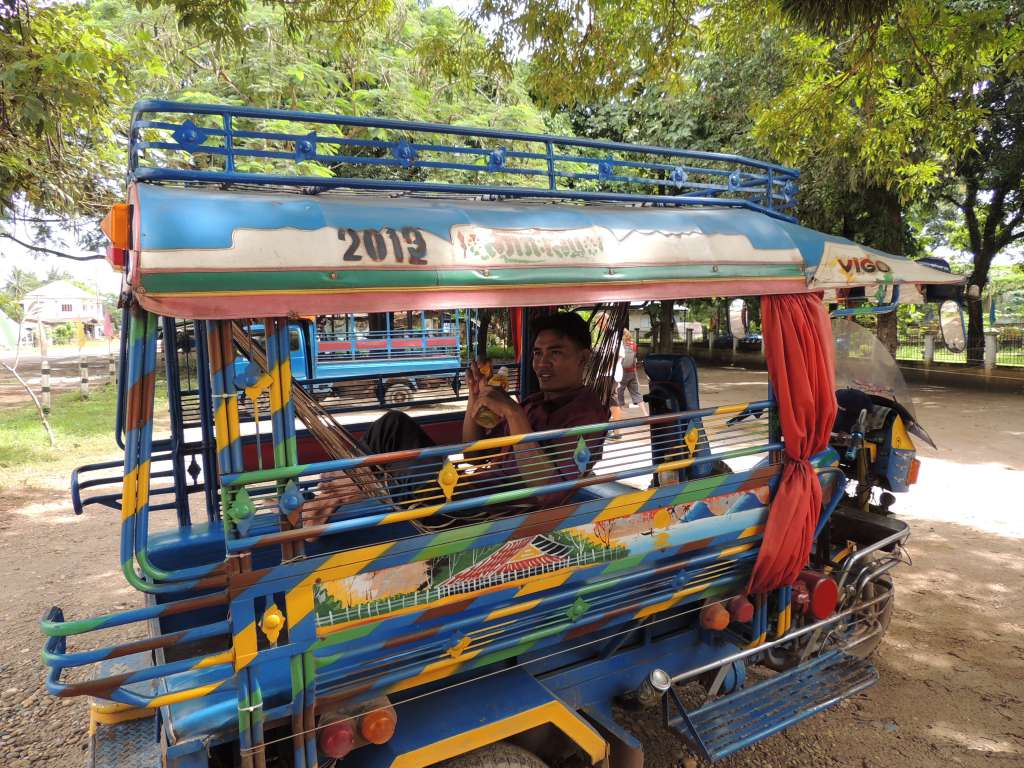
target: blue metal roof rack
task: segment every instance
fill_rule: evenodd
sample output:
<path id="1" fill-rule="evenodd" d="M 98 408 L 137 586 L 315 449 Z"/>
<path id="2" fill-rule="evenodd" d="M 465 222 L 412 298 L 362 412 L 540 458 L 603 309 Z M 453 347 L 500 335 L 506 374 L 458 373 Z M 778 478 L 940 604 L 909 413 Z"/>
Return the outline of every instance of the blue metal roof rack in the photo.
<path id="1" fill-rule="evenodd" d="M 796 204 L 798 170 L 734 155 L 506 131 L 376 118 L 329 115 L 294 111 L 162 101 L 140 101 L 134 108 L 131 128 L 129 181 L 286 187 L 309 193 L 338 189 L 631 203 L 635 204 L 743 207 L 789 221 L 795 220 L 785 212 Z"/>

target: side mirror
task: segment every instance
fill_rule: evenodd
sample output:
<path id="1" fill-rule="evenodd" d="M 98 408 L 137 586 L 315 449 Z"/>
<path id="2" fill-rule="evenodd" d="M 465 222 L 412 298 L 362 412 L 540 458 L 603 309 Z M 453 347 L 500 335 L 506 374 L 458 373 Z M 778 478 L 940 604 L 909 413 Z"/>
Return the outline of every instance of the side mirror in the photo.
<path id="1" fill-rule="evenodd" d="M 732 336 L 737 339 L 742 338 L 747 334 L 747 317 L 746 304 L 743 299 L 735 299 L 729 303 L 728 312 L 729 329 Z"/>
<path id="2" fill-rule="evenodd" d="M 963 352 L 966 347 L 966 334 L 961 306 L 956 302 L 951 300 L 943 301 L 939 308 L 939 319 L 940 329 L 944 343 L 948 350 L 955 353 Z"/>

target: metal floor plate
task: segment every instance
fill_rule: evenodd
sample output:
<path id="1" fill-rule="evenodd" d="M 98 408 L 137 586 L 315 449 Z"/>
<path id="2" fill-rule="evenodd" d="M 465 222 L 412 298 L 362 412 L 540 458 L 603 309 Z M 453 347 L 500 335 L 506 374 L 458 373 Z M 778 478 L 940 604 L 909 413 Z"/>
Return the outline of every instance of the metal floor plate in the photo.
<path id="1" fill-rule="evenodd" d="M 89 768 L 161 768 L 161 751 L 158 738 L 155 714 L 153 717 L 135 720 L 109 725 L 98 725 L 90 740 Z"/>

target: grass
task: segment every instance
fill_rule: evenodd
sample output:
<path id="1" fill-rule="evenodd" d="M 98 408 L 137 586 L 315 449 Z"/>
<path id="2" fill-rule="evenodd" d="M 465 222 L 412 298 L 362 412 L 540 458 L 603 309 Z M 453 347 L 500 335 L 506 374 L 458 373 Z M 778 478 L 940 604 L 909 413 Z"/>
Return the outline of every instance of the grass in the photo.
<path id="1" fill-rule="evenodd" d="M 76 392 L 54 394 L 49 419 L 56 445 L 51 447 L 33 404 L 3 410 L 0 420 L 0 490 L 26 490 L 33 488 L 67 489 L 71 471 L 81 464 L 118 458 L 122 455 L 114 440 L 114 428 L 116 404 L 116 387 L 108 385 L 95 388 L 85 400 Z M 155 413 L 166 412 L 166 401 L 158 390 Z"/>

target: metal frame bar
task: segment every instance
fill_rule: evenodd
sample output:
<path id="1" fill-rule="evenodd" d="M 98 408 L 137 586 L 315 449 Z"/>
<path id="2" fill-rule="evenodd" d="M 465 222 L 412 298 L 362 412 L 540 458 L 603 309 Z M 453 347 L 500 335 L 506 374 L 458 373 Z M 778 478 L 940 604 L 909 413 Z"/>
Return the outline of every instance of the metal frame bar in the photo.
<path id="1" fill-rule="evenodd" d="M 315 191 L 337 188 L 647 203 L 664 206 L 692 205 L 742 207 L 792 222 L 794 218 L 782 212 L 794 205 L 799 170 L 737 155 L 517 132 L 364 117 L 341 116 L 293 111 L 162 101 L 141 101 L 134 106 L 130 136 L 129 180 L 140 181 L 172 181 L 256 184 L 311 188 Z M 303 162 L 315 162 L 337 174 L 343 165 L 457 171 L 487 178 L 491 176 L 547 179 L 545 186 L 361 178 L 353 176 L 238 172 L 236 160 L 241 157 L 292 162 L 296 168 Z M 225 170 L 198 170 L 142 165 L 145 149 L 222 156 Z M 393 131 L 401 136 L 392 140 L 354 138 L 294 132 L 294 123 L 341 127 Z M 238 130 L 235 120 L 285 121 L 282 130 Z M 442 143 L 444 137 L 503 142 L 500 147 L 462 146 Z M 586 185 L 654 188 L 654 194 L 577 188 L 577 181 Z M 191 116 L 220 116 L 221 128 L 195 125 Z M 279 149 L 258 149 L 239 144 L 239 139 L 275 142 Z M 407 134 L 431 134 L 441 139 L 433 142 L 409 141 Z M 187 115 L 181 124 L 146 116 Z M 724 184 L 689 179 L 691 175 L 725 178 Z M 145 140 L 143 132 L 163 131 L 166 140 Z M 544 149 L 531 151 L 504 146 L 514 142 Z M 509 161 L 536 162 L 538 167 L 510 166 Z M 623 154 L 653 157 L 653 161 L 624 158 Z M 578 150 L 595 151 L 603 156 L 587 156 Z M 422 159 L 422 152 L 442 159 Z M 317 151 L 328 146 L 333 153 Z M 569 151 L 555 152 L 555 146 Z"/>

